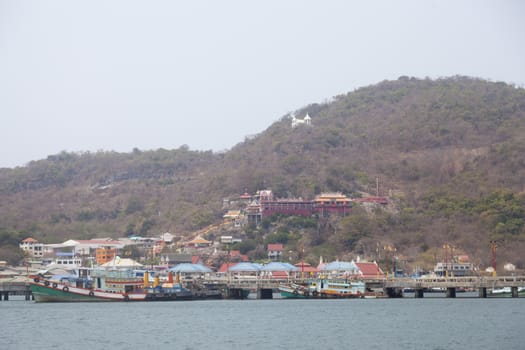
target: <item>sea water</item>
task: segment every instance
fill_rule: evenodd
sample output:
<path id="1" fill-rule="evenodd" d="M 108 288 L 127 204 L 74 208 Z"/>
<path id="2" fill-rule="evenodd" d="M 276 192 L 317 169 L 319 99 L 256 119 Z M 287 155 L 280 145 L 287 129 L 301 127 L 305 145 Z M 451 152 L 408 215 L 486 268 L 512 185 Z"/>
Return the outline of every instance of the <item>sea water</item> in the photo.
<path id="1" fill-rule="evenodd" d="M 433 298 L 313 300 L 229 300 L 117 303 L 38 303 L 12 298 L 8 301 L 0 301 L 0 349 L 233 349 L 386 349 L 390 350 L 411 349 L 525 349 L 525 298 L 480 299 L 476 298 Z"/>

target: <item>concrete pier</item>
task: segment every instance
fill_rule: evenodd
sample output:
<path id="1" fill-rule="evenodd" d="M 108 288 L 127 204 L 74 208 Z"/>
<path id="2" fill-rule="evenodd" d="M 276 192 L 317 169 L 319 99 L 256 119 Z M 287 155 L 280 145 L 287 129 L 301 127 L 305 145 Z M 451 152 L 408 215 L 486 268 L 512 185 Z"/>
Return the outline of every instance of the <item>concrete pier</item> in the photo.
<path id="1" fill-rule="evenodd" d="M 243 299 L 245 298 L 243 289 L 241 288 L 229 288 L 228 291 L 228 297 L 234 299 Z"/>
<path id="2" fill-rule="evenodd" d="M 479 297 L 482 298 L 487 298 L 487 289 L 486 287 L 482 287 L 480 288 L 479 289 Z"/>
<path id="3" fill-rule="evenodd" d="M 423 298 L 424 296 L 424 289 L 420 288 L 421 289 L 415 289 L 414 292 L 414 297 L 417 298 Z"/>
<path id="4" fill-rule="evenodd" d="M 525 286 L 525 276 L 464 276 L 460 277 L 436 277 L 420 278 L 416 279 L 412 278 L 405 278 L 385 279 L 383 282 L 383 287 L 386 293 L 390 297 L 395 297 L 392 291 L 396 288 L 406 288 L 415 290 L 422 289 L 438 289 L 446 291 L 446 297 L 452 298 L 456 297 L 457 289 L 478 290 L 480 298 L 487 298 L 489 295 L 487 291 L 495 289 L 506 288 L 510 288 L 512 297 L 519 297 L 519 288 Z M 416 295 L 417 298 L 422 295 Z"/>
<path id="5" fill-rule="evenodd" d="M 261 288 L 257 290 L 257 299 L 273 299 L 273 289 L 263 288 Z"/>
<path id="6" fill-rule="evenodd" d="M 386 288 L 385 289 L 386 295 L 390 298 L 402 298 L 403 296 L 403 290 L 402 288 L 392 287 L 388 287 Z"/>

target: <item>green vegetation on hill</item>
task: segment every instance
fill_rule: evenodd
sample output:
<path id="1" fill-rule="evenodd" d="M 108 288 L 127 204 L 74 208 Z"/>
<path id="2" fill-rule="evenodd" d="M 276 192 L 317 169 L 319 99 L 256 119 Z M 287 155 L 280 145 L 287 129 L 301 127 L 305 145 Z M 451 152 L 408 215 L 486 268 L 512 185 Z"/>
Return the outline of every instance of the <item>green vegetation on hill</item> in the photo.
<path id="1" fill-rule="evenodd" d="M 509 85 L 465 77 L 454 77 L 435 80 L 402 77 L 395 81 L 386 81 L 335 97 L 330 103 L 310 105 L 295 112 L 300 119 L 307 113 L 312 117 L 312 128 L 302 125 L 292 129 L 289 116 L 284 116 L 262 133 L 241 143 L 224 153 L 201 152 L 182 147 L 176 150 L 134 151 L 128 154 L 105 152 L 77 154 L 64 152 L 16 169 L 0 169 L 0 232 L 4 238 L 32 236 L 44 242 L 54 242 L 69 238 L 158 234 L 164 232 L 189 233 L 222 220 L 222 198 L 270 187 L 278 197 L 297 197 L 310 198 L 323 191 L 341 191 L 357 198 L 362 192 L 375 193 L 376 176 L 379 180 L 381 194 L 390 196 L 393 204 L 386 208 L 354 208 L 352 215 L 340 220 L 295 226 L 282 218 L 255 230 L 247 230 L 243 250 L 260 256 L 264 244 L 283 241 L 296 251 L 304 249 L 307 256 L 343 257 L 355 254 L 381 259 L 380 247 L 394 245 L 398 253 L 418 263 L 428 263 L 429 255 L 439 260 L 439 249 L 446 241 L 472 257 L 475 263 L 486 265 L 490 262 L 489 240 L 498 240 L 498 258 L 525 267 L 524 189 L 525 161 L 525 90 Z"/>

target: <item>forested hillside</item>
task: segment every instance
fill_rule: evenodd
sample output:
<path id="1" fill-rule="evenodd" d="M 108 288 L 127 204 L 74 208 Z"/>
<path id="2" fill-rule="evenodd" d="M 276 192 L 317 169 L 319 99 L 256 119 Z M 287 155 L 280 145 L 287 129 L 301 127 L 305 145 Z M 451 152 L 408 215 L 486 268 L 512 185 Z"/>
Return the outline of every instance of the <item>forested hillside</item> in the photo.
<path id="1" fill-rule="evenodd" d="M 390 197 L 392 206 L 371 210 L 355 207 L 351 216 L 317 227 L 309 222 L 267 224 L 264 229 L 247 229 L 248 250 L 258 251 L 257 245 L 271 241 L 283 241 L 296 249 L 300 244 L 312 258 L 321 253 L 333 258 L 357 254 L 372 257 L 385 245 L 395 246 L 399 254 L 420 263 L 428 263 L 436 258 L 445 242 L 470 255 L 476 263 L 487 264 L 490 259 L 489 241 L 498 240 L 498 257 L 525 268 L 525 194 L 525 90 L 510 85 L 463 77 L 444 78 L 436 80 L 402 77 L 395 81 L 387 81 L 335 97 L 329 103 L 309 105 L 294 112 L 300 119 L 308 113 L 312 120 L 312 126 L 291 127 L 290 115 L 285 116 L 258 135 L 245 140 L 225 153 L 199 152 L 183 147 L 176 150 L 134 151 L 128 154 L 109 152 L 74 154 L 65 152 L 13 169 L 0 169 L 0 243 L 5 247 L 29 235 L 45 242 L 106 236 L 151 235 L 163 232 L 189 233 L 221 220 L 223 213 L 222 198 L 270 187 L 278 197 L 311 197 L 324 191 L 340 191 L 355 197 L 364 192 L 375 193 L 376 179 L 379 179 L 381 193 Z"/>

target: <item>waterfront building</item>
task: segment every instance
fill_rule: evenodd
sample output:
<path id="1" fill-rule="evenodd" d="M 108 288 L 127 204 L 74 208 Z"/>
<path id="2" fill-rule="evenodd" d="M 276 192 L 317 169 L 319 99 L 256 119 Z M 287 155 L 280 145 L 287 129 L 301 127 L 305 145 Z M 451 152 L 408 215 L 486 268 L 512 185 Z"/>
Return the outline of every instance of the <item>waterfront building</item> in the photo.
<path id="1" fill-rule="evenodd" d="M 376 262 L 375 261 L 373 262 L 356 262 L 355 265 L 357 266 L 358 270 L 357 276 L 362 279 L 380 279 L 385 278 L 385 274 Z"/>
<path id="2" fill-rule="evenodd" d="M 95 249 L 95 259 L 97 263 L 97 265 L 101 265 L 106 263 L 110 261 L 115 258 L 116 254 L 116 248 L 112 247 L 100 247 Z"/>
<path id="3" fill-rule="evenodd" d="M 347 262 L 345 261 L 334 261 L 327 264 L 321 263 L 318 267 L 319 271 L 324 275 L 329 278 L 348 278 L 358 276 L 359 272 L 359 269 L 354 261 Z"/>
<path id="4" fill-rule="evenodd" d="M 468 262 L 461 262 L 452 261 L 448 262 L 439 262 L 435 265 L 434 269 L 434 273 L 438 276 L 444 277 L 445 276 L 451 277 L 455 276 L 457 277 L 473 275 L 474 271 L 473 264 Z"/>
<path id="5" fill-rule="evenodd" d="M 312 277 L 317 276 L 317 275 L 319 271 L 317 267 L 314 267 L 310 264 L 306 262 L 302 261 L 299 262 L 294 265 L 298 268 L 297 273 L 297 274 L 302 277 Z"/>
<path id="6" fill-rule="evenodd" d="M 43 257 L 44 249 L 44 244 L 39 242 L 35 239 L 31 237 L 28 237 L 20 242 L 19 245 L 20 249 L 24 251 L 28 256 L 28 257 L 35 258 L 41 258 Z"/>

